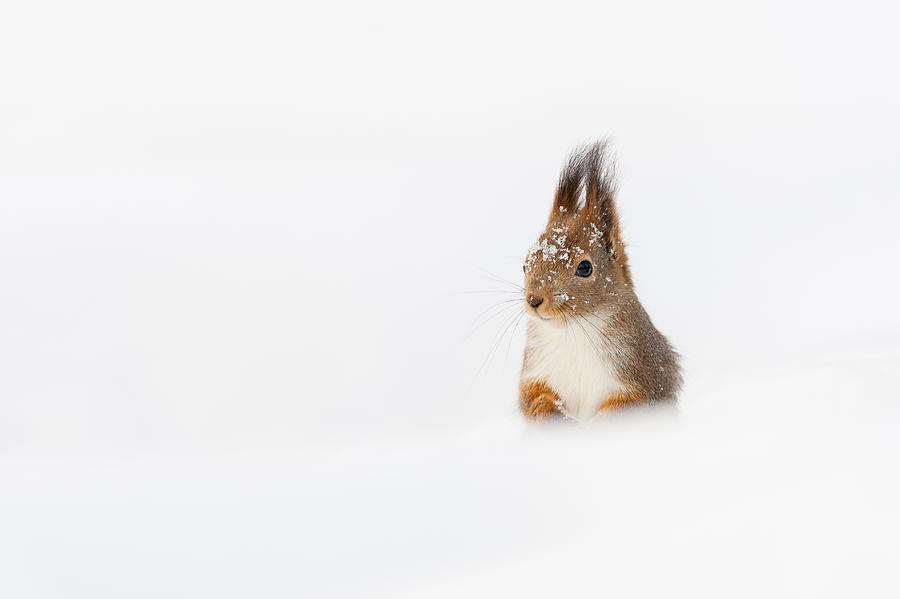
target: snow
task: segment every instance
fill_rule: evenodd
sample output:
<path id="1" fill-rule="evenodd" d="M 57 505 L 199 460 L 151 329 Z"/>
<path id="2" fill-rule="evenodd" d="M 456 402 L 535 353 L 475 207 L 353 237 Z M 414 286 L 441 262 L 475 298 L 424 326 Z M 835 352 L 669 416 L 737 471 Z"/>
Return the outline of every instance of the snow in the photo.
<path id="1" fill-rule="evenodd" d="M 659 596 L 891 596 L 898 588 L 893 572 L 898 558 L 900 484 L 896 475 L 898 403 L 895 371 L 900 351 L 855 354 L 790 368 L 689 378 L 681 409 L 607 419 L 592 426 L 539 431 L 512 419 L 486 420 L 464 431 L 296 453 L 234 452 L 210 456 L 182 454 L 131 459 L 80 457 L 3 460 L 0 488 L 0 555 L 5 566 L 4 595 L 17 597 L 104 596 L 155 597 L 173 592 L 185 596 L 296 596 L 437 597 L 517 595 L 528 596 Z"/>
<path id="2" fill-rule="evenodd" d="M 0 26 L 0 597 L 588 597 L 898 596 L 899 522 L 900 338 L 898 118 L 900 50 L 895 33 L 896 9 L 881 2 L 844 9 L 795 2 L 731 7 L 695 3 L 531 8 L 479 3 L 440 13 L 424 6 L 233 3 L 215 8 L 191 0 L 155 3 L 152 11 L 100 3 L 19 3 Z M 678 409 L 609 417 L 588 426 L 535 429 L 517 417 L 517 388 L 522 340 L 522 262 L 547 223 L 560 166 L 574 145 L 611 134 L 619 161 L 619 211 L 636 290 L 655 323 L 684 357 L 685 387 Z"/>

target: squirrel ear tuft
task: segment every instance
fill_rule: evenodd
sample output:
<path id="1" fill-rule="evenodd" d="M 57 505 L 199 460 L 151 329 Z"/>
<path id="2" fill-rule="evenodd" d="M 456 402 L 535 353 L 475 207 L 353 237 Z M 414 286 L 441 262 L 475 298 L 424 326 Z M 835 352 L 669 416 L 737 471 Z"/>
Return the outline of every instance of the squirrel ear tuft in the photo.
<path id="1" fill-rule="evenodd" d="M 562 170 L 556 192 L 552 220 L 557 212 L 570 213 L 591 223 L 597 234 L 597 242 L 614 260 L 624 253 L 624 246 L 621 240 L 620 230 L 615 198 L 617 190 L 616 170 L 607 139 L 602 139 L 593 143 L 578 147 L 570 155 Z"/>
<path id="2" fill-rule="evenodd" d="M 555 195 L 553 212 L 577 212 L 587 208 L 591 211 L 597 211 L 606 203 L 612 204 L 616 189 L 616 181 L 614 164 L 608 148 L 609 144 L 607 139 L 602 139 L 593 143 L 578 147 L 570 155 L 561 172 Z"/>

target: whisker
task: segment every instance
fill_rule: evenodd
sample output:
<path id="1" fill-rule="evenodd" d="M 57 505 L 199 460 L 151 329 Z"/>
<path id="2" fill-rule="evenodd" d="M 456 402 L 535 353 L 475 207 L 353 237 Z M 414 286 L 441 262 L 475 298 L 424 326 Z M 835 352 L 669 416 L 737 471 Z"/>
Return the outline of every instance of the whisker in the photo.
<path id="1" fill-rule="evenodd" d="M 508 359 L 511 348 L 512 343 L 515 338 L 515 334 L 517 330 L 518 326 L 522 319 L 525 315 L 525 310 L 523 309 L 519 314 L 509 340 L 506 357 Z"/>
<path id="2" fill-rule="evenodd" d="M 479 268 L 479 270 L 493 279 L 498 282 L 511 287 L 521 291 L 525 291 L 523 286 L 505 279 L 493 273 L 482 268 Z"/>
<path id="3" fill-rule="evenodd" d="M 595 323 L 590 320 L 584 315 L 576 315 L 595 330 L 607 343 L 611 347 L 615 347 L 611 339 L 603 329 Z"/>
<path id="4" fill-rule="evenodd" d="M 471 290 L 469 291 L 463 291 L 451 292 L 455 295 L 480 294 L 499 294 L 516 295 L 520 295 L 520 291 L 506 290 Z"/>
<path id="5" fill-rule="evenodd" d="M 580 322 L 578 317 L 571 320 L 576 323 L 582 330 L 585 336 L 594 349 L 598 356 L 603 356 L 603 354 L 600 350 L 596 345 L 591 337 L 591 336 Z"/>
<path id="6" fill-rule="evenodd" d="M 515 307 L 516 304 L 522 301 L 521 299 L 513 299 L 511 300 L 504 300 L 493 305 L 482 311 L 475 319 L 470 330 L 464 338 L 465 340 L 472 336 L 477 330 L 498 316 L 504 313 L 508 310 Z M 482 319 L 488 312 L 494 312 L 489 315 Z"/>
<path id="7" fill-rule="evenodd" d="M 580 316 L 581 319 L 595 330 L 605 341 L 604 345 L 608 353 L 612 353 L 621 356 L 625 356 L 627 354 L 622 351 L 620 344 L 615 344 L 606 332 L 599 326 L 584 316 Z"/>
<path id="8" fill-rule="evenodd" d="M 500 342 L 502 343 L 504 337 L 509 333 L 511 329 L 514 331 L 524 314 L 524 309 L 521 309 L 516 315 L 512 322 L 509 323 L 504 330 L 500 338 Z M 508 349 L 506 354 L 505 359 L 508 359 L 509 355 L 509 348 L 512 342 L 514 333 L 511 333 L 510 340 L 508 345 Z"/>
<path id="9" fill-rule="evenodd" d="M 513 313 L 511 317 L 507 317 L 501 325 L 502 329 L 491 344 L 490 348 L 487 355 L 479 368 L 476 372 L 470 385 L 469 388 L 474 384 L 482 373 L 486 368 L 495 352 L 512 323 L 518 320 L 521 314 Z"/>

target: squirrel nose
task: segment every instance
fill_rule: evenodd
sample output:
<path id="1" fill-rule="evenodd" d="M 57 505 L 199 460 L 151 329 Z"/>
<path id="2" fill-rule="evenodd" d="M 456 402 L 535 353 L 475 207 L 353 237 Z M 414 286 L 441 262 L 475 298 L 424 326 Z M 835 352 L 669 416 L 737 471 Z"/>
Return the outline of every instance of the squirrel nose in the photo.
<path id="1" fill-rule="evenodd" d="M 540 306 L 543 302 L 543 297 L 537 297 L 533 295 L 530 295 L 528 301 L 529 305 L 533 308 L 536 308 Z"/>

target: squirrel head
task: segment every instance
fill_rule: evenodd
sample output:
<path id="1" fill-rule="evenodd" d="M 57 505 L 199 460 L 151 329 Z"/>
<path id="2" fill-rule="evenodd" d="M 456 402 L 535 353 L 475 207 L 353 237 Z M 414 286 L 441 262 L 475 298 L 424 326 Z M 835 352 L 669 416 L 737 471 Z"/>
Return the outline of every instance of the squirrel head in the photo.
<path id="1" fill-rule="evenodd" d="M 545 230 L 528 252 L 524 265 L 526 311 L 531 317 L 548 322 L 562 322 L 565 318 L 599 313 L 606 307 L 617 302 L 625 290 L 630 290 L 631 278 L 615 205 L 616 182 L 614 165 L 609 155 L 607 140 L 602 140 L 573 150 L 562 170 L 557 187 L 552 210 Z"/>

